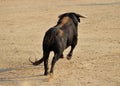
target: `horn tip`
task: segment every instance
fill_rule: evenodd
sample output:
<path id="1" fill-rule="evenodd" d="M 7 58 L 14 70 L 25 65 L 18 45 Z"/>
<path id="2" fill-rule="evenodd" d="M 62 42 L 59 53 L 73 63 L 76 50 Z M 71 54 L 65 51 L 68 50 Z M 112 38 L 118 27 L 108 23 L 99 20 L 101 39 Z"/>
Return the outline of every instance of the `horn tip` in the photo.
<path id="1" fill-rule="evenodd" d="M 88 18 L 85 16 L 79 16 L 82 18 Z"/>

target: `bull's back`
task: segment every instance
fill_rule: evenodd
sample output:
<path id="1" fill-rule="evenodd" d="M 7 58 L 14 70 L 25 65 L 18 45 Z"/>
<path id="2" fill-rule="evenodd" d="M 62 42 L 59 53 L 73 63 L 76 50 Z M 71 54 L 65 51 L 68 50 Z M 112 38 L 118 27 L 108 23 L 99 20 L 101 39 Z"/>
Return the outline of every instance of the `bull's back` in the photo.
<path id="1" fill-rule="evenodd" d="M 49 50 L 50 51 L 54 49 L 54 47 L 56 36 L 56 30 L 55 29 L 57 28 L 50 28 L 45 34 L 43 42 L 43 49 L 45 50 Z"/>

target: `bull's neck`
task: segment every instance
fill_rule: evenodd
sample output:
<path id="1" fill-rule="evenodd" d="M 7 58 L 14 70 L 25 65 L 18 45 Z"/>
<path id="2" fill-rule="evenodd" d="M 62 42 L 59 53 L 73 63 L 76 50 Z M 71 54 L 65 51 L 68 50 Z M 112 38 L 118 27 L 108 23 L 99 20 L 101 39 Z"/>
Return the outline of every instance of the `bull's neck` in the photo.
<path id="1" fill-rule="evenodd" d="M 54 26 L 57 28 L 68 27 L 66 26 L 70 27 L 69 26 L 75 27 L 76 31 L 78 30 L 78 22 L 75 23 L 74 21 L 70 20 L 70 22 L 64 24 L 64 23 L 59 22 Z"/>
<path id="2" fill-rule="evenodd" d="M 60 27 L 60 28 L 65 26 L 69 26 L 72 25 L 72 24 L 68 22 L 68 23 L 65 24 L 61 23 L 56 23 L 58 24 L 54 27 Z"/>

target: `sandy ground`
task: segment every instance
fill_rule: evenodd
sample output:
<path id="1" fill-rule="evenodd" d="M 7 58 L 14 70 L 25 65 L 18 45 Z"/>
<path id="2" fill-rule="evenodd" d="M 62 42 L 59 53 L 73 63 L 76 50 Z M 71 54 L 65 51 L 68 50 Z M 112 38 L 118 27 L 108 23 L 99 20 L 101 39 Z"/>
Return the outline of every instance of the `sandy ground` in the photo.
<path id="1" fill-rule="evenodd" d="M 0 86 L 120 86 L 120 0 L 62 0 L 6 0 L 0 0 Z M 35 67 L 31 65 L 28 60 L 29 57 L 32 57 L 32 59 L 36 58 L 38 59 L 42 57 L 42 43 L 43 37 L 46 31 L 51 27 L 55 25 L 58 19 L 58 15 L 67 12 L 71 12 L 71 11 L 82 14 L 88 18 L 84 19 L 81 19 L 81 23 L 79 25 L 79 31 L 78 44 L 75 49 L 73 57 L 69 62 L 66 58 L 60 60 L 56 63 L 54 76 L 50 78 L 50 76 L 43 76 L 43 63 L 39 66 Z M 52 59 L 53 53 L 51 53 L 49 63 Z M 68 48 L 64 53 L 65 56 L 69 50 Z"/>

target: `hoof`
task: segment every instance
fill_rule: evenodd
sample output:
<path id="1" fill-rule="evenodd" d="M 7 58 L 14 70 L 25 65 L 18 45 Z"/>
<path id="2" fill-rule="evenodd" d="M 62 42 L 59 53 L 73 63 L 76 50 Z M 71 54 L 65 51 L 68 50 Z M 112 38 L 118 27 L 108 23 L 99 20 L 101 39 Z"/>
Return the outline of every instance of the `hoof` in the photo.
<path id="1" fill-rule="evenodd" d="M 49 73 L 50 77 L 51 76 L 55 75 L 53 73 Z"/>
<path id="2" fill-rule="evenodd" d="M 45 72 L 44 75 L 47 76 L 48 74 L 48 72 Z"/>
<path id="3" fill-rule="evenodd" d="M 71 60 L 72 56 L 72 54 L 68 54 L 67 57 L 68 60 Z"/>

